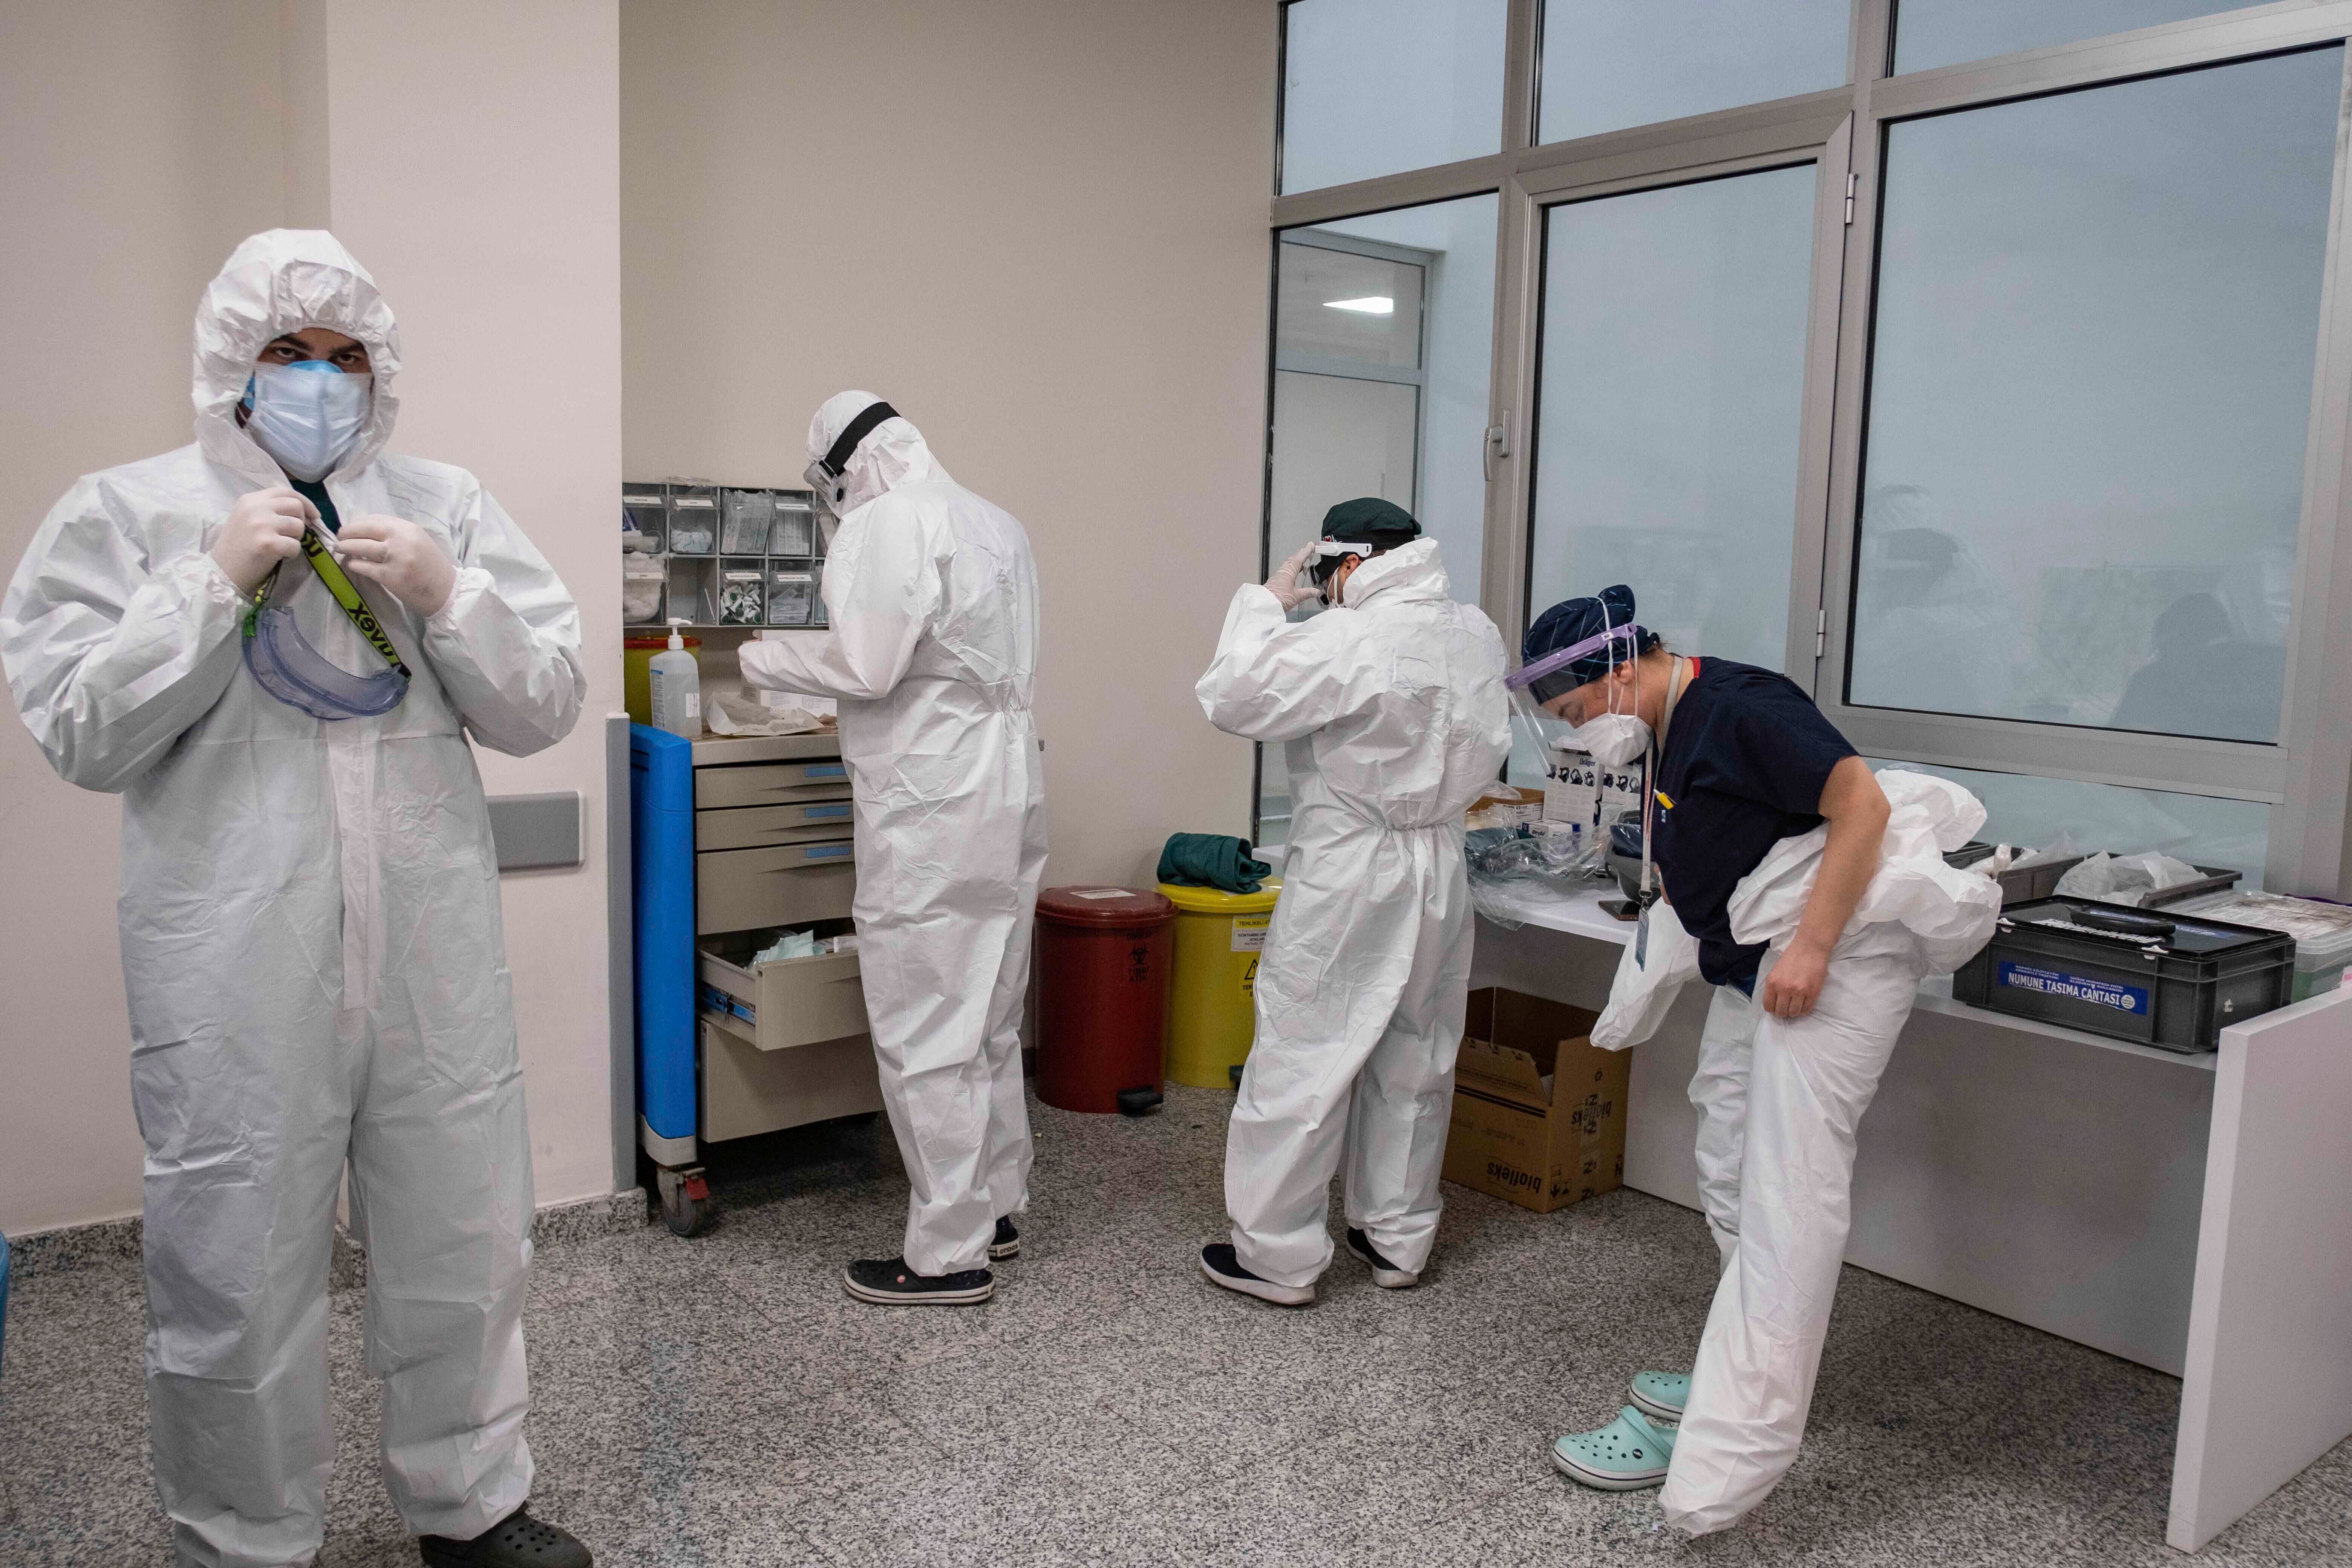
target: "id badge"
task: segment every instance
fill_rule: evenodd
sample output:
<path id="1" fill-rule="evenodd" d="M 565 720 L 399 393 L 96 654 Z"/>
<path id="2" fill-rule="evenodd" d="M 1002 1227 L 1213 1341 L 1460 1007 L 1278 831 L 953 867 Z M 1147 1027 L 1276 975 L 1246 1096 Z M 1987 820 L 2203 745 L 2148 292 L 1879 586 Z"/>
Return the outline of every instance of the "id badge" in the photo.
<path id="1" fill-rule="evenodd" d="M 1649 926 L 1649 908 L 1645 904 L 1642 909 L 1638 917 L 1634 947 L 1637 967 L 1646 969 L 1646 942 Z"/>

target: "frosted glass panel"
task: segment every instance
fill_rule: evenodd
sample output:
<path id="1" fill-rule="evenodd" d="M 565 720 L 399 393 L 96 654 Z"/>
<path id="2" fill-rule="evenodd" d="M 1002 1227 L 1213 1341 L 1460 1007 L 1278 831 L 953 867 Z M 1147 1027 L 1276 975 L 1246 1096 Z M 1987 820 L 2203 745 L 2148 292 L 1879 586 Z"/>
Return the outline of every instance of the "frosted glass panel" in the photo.
<path id="1" fill-rule="evenodd" d="M 1945 777 L 1974 792 L 1990 814 L 1980 839 L 2042 848 L 2069 837 L 2080 852 L 2136 853 L 2157 849 L 2192 864 L 2242 870 L 2250 888 L 2262 885 L 2271 807 L 2261 803 L 2131 788 L 2075 781 L 1870 759 L 1874 770 L 1893 767 Z"/>
<path id="2" fill-rule="evenodd" d="M 1309 190 L 1489 154 L 1500 151 L 1507 0 L 1295 0 L 1286 6 L 1281 191 Z"/>
<path id="3" fill-rule="evenodd" d="M 2236 8 L 2216 0 L 1900 0 L 1895 17 L 1895 74 L 1901 74 L 2128 31 Z"/>
<path id="4" fill-rule="evenodd" d="M 1411 510 L 1437 547 L 1455 600 L 1479 602 L 1486 490 L 1481 458 L 1491 378 L 1497 198 L 1490 195 L 1341 220 L 1281 234 L 1276 254 L 1276 357 L 1268 560 L 1278 562 L 1319 532 L 1323 516 L 1334 503 L 1380 494 Z M 1290 804 L 1283 747 L 1263 747 L 1259 814 L 1262 842 L 1283 843 Z M 1382 298 L 1391 302 L 1388 312 L 1333 308 Z"/>
<path id="5" fill-rule="evenodd" d="M 1278 249 L 1276 347 L 1278 354 L 1317 356 L 1400 368 L 1418 366 L 1421 350 L 1424 265 L 1286 240 Z"/>
<path id="6" fill-rule="evenodd" d="M 1816 171 L 1809 165 L 1556 207 L 1549 215 L 1528 617 L 1557 602 L 1622 581 L 1635 589 L 1640 620 L 1678 648 L 1781 669 L 1786 657 Z"/>
<path id="7" fill-rule="evenodd" d="M 1849 0 L 1547 0 L 1544 10 L 1538 141 L 1560 141 L 1834 88 L 1847 81 Z"/>
<path id="8" fill-rule="evenodd" d="M 1849 697 L 1858 704 L 2263 742 L 2277 737 L 2343 60 L 2331 48 L 1900 124 L 1889 132 Z"/>

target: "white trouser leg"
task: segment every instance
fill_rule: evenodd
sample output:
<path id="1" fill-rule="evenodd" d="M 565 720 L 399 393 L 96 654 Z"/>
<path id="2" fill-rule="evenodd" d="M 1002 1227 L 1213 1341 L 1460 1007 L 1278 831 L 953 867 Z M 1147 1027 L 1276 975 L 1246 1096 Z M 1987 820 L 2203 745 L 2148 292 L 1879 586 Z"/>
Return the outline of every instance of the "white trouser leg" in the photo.
<path id="1" fill-rule="evenodd" d="M 1428 910 L 1408 979 L 1390 1022 L 1358 1078 L 1349 1111 L 1344 1200 L 1349 1225 L 1365 1231 L 1376 1250 L 1399 1268 L 1417 1274 L 1430 1257 L 1441 1207 L 1441 1168 L 1451 1120 L 1454 1066 L 1464 1029 L 1474 931 L 1465 880 L 1442 890 L 1457 895 Z"/>
<path id="2" fill-rule="evenodd" d="M 1763 1009 L 1738 989 L 1727 985 L 1716 987 L 1700 1040 L 1697 1066 L 1687 1094 L 1699 1117 L 1695 1152 L 1702 1207 L 1723 1261 L 1728 1264 L 1738 1239 L 1741 1163 L 1751 1055 Z"/>
<path id="3" fill-rule="evenodd" d="M 311 1563 L 321 1542 L 324 1490 L 334 1457 L 326 1354 L 327 1278 L 337 1190 L 351 1130 L 350 1058 L 359 1020 L 321 1004 L 277 1020 L 234 1019 L 159 1045 L 137 1044 L 131 1065 L 134 1105 L 146 1149 L 142 1255 L 148 1306 L 146 1361 L 155 1487 L 172 1524 L 175 1560 L 182 1568 L 274 1568 Z"/>
<path id="4" fill-rule="evenodd" d="M 1028 811 L 1020 883 L 1020 910 L 1007 941 L 991 1003 L 988 1040 L 991 1106 L 983 1173 L 989 1194 L 992 1238 L 994 1218 L 1026 1212 L 1033 1151 L 1021 1058 L 1021 1026 L 1029 988 L 1035 905 L 1046 856 L 1046 817 L 1041 779 Z"/>
<path id="5" fill-rule="evenodd" d="M 1832 963 L 1816 1009 L 1800 1020 L 1762 1017 L 1756 1033 L 1749 1082 L 1736 1246 L 1712 1304 L 1661 1505 L 1669 1522 L 1693 1535 L 1725 1528 L 1763 1500 L 1793 1461 L 1801 1440 L 1850 1224 L 1850 1191 L 1858 1122 L 1872 1098 L 1916 994 L 1917 969 L 1907 951 L 1870 952 L 1867 931 L 1861 944 L 1850 938 Z"/>
<path id="6" fill-rule="evenodd" d="M 411 1531 L 466 1539 L 484 1531 L 528 1500 L 535 1468 L 523 1429 L 530 1405 L 522 1319 L 530 1268 L 532 1179 L 520 1063 L 502 973 L 478 1013 L 506 1021 L 452 1041 L 404 1013 L 404 979 L 388 976 L 382 988 L 367 1077 L 352 1136 L 352 1223 L 368 1256 L 365 1336 L 369 1366 L 383 1380 L 383 1472 L 394 1505 Z"/>

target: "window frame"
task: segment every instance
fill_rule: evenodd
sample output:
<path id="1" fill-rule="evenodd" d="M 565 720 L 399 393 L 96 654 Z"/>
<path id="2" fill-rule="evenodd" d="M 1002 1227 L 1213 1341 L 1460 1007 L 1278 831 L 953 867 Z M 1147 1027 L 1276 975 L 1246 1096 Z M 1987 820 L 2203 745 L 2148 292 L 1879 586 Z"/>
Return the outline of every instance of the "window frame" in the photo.
<path id="1" fill-rule="evenodd" d="M 1489 418 L 1492 431 L 1480 602 L 1515 647 L 1527 621 L 1546 212 L 1551 205 L 1812 161 L 1818 165 L 1815 259 L 1808 319 L 1800 493 L 1791 572 L 1790 670 L 1862 752 L 1901 760 L 2262 802 L 2272 807 L 2265 884 L 2279 890 L 2352 894 L 2352 726 L 2327 716 L 2352 713 L 2352 294 L 2343 294 L 2351 250 L 2352 0 L 2288 0 L 1893 77 L 1895 0 L 1853 0 L 1846 86 L 1564 142 L 1536 142 L 1543 0 L 1509 0 L 1501 151 L 1493 155 L 1271 199 L 1269 261 L 1281 231 L 1495 191 L 1500 193 Z M 2305 468 L 2294 600 L 2279 739 L 2273 743 L 2203 740 L 2069 725 L 1851 706 L 1843 700 L 1850 662 L 1859 495 L 1886 130 L 1899 121 L 2328 45 L 2347 46 Z M 1277 49 L 1276 171 L 1278 193 L 1283 60 Z M 1273 355 L 1270 308 L 1267 374 L 1269 458 Z"/>

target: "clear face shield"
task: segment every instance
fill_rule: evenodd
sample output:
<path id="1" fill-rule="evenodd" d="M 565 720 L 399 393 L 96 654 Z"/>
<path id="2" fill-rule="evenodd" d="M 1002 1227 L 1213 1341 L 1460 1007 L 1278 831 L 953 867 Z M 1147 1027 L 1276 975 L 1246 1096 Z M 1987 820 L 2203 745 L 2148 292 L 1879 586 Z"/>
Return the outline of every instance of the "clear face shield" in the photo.
<path id="1" fill-rule="evenodd" d="M 1571 667 L 1596 654 L 1607 653 L 1611 670 L 1635 658 L 1643 631 L 1627 623 L 1526 664 L 1506 677 L 1517 760 L 1543 771 L 1545 800 L 1540 836 L 1549 839 L 1546 858 L 1560 869 L 1573 868 L 1596 875 L 1624 867 L 1612 865 L 1612 831 L 1622 825 L 1640 834 L 1636 889 L 1646 877 L 1646 835 L 1642 828 L 1646 766 L 1642 753 L 1624 758 L 1624 737 L 1612 733 L 1612 723 L 1592 721 L 1580 727 L 1552 710 L 1559 698 L 1588 683 Z"/>

